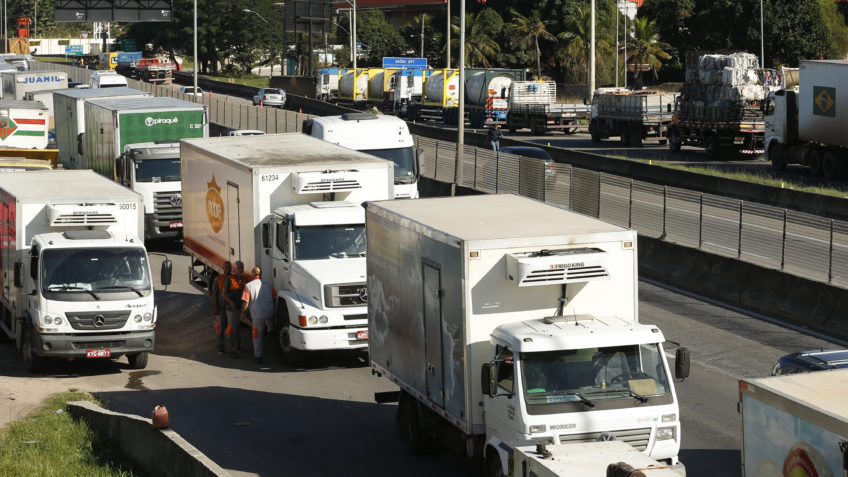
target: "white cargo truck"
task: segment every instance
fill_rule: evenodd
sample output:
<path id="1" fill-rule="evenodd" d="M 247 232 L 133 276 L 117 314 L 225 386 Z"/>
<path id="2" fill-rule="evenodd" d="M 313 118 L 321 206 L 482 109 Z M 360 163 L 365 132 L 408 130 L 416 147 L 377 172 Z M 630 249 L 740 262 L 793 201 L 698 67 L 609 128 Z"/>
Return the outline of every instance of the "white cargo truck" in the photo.
<path id="1" fill-rule="evenodd" d="M 55 128 L 53 97 L 53 93 L 57 91 L 64 91 L 68 88 L 63 88 L 56 90 L 48 90 L 29 92 L 25 94 L 24 101 L 37 101 L 42 103 L 47 109 L 47 123 L 49 131 Z"/>
<path id="2" fill-rule="evenodd" d="M 0 133 L 0 147 L 5 148 L 40 149 L 45 149 L 48 145 L 48 110 L 41 102 L 33 101 L 0 100 Z"/>
<path id="3" fill-rule="evenodd" d="M 669 130 L 674 115 L 673 108 L 680 93 L 664 93 L 639 90 L 633 91 L 621 89 L 600 89 L 594 94 L 590 112 L 589 130 L 592 141 L 596 143 L 613 136 L 619 136 L 622 146 L 641 147 L 643 140 L 655 140 L 664 145 L 668 140 Z"/>
<path id="4" fill-rule="evenodd" d="M 133 369 L 144 368 L 154 347 L 157 316 L 148 257 L 142 240 L 142 199 L 138 194 L 91 171 L 53 171 L 12 172 L 0 174 L 0 218 L 3 224 L 4 240 L 0 241 L 0 257 L 3 269 L 0 302 L 4 311 L 0 317 L 0 335 L 14 340 L 30 370 L 37 371 L 45 358 L 116 358 L 126 354 Z M 169 281 L 163 270 L 163 285 Z M 170 261 L 165 266 L 170 277 Z"/>
<path id="5" fill-rule="evenodd" d="M 569 135 L 581 128 L 587 128 L 590 115 L 590 107 L 584 104 L 574 103 L 556 103 L 556 83 L 552 81 L 518 81 L 512 83 L 510 89 L 506 126 L 509 131 L 513 132 L 520 128 L 529 128 L 532 135 L 543 135 L 550 131 L 557 130 Z"/>
<path id="6" fill-rule="evenodd" d="M 150 97 L 151 93 L 129 88 L 92 88 L 80 89 L 73 88 L 53 92 L 54 116 L 58 118 L 56 122 L 56 131 L 57 147 L 59 151 L 59 162 L 66 168 L 73 168 L 73 164 L 82 163 L 84 154 L 84 137 L 85 127 L 84 104 L 87 100 L 94 99 L 142 97 Z"/>
<path id="7" fill-rule="evenodd" d="M 5 73 L 0 76 L 3 82 L 2 99 L 7 100 L 23 100 L 28 92 L 47 90 L 60 89 L 68 87 L 68 78 L 67 73 L 54 71 L 22 71 Z"/>
<path id="8" fill-rule="evenodd" d="M 434 439 L 485 457 L 488 475 L 507 475 L 515 445 L 596 442 L 600 437 L 624 441 L 654 459 L 679 467 L 680 415 L 672 375 L 665 357 L 663 334 L 656 326 L 638 323 L 636 232 L 516 195 L 483 195 L 367 203 L 366 208 L 369 344 L 372 371 L 399 385 L 397 428 L 414 454 Z M 674 376 L 682 380 L 688 373 L 688 351 L 679 347 Z M 377 394 L 378 403 L 395 398 L 393 394 Z"/>
<path id="9" fill-rule="evenodd" d="M 824 177 L 828 180 L 848 176 L 848 136 L 845 132 L 846 111 L 848 111 L 848 60 L 824 60 L 820 61 L 802 61 L 800 67 L 800 84 L 793 88 L 772 92 L 766 100 L 765 108 L 765 150 L 774 170 L 783 171 L 789 163 L 808 166 L 811 175 Z"/>
<path id="10" fill-rule="evenodd" d="M 365 113 L 347 113 L 340 116 L 327 116 L 304 120 L 302 127 L 302 132 L 316 138 L 379 157 L 394 162 L 394 188 L 395 198 L 418 198 L 418 167 L 420 151 L 415 149 L 413 139 L 406 122 L 394 116 Z"/>
<path id="11" fill-rule="evenodd" d="M 740 380 L 739 384 L 742 442 L 742 477 L 783 476 L 844 477 L 848 471 L 848 402 L 845 398 L 848 393 L 848 370 L 831 370 L 772 377 Z"/>
<path id="12" fill-rule="evenodd" d="M 622 441 L 601 441 L 588 443 L 524 446 L 516 446 L 513 460 L 514 477 L 596 477 L 611 476 L 668 477 L 682 477 L 679 473 L 667 465 L 654 460 Z"/>
<path id="13" fill-rule="evenodd" d="M 145 239 L 171 238 L 178 239 L 183 228 L 179 146 L 179 139 L 208 137 L 208 124 L 207 106 L 171 98 L 155 97 L 145 98 L 94 99 L 84 102 L 85 128 L 84 136 L 85 146 L 81 162 L 71 162 L 70 168 L 91 169 L 142 194 L 145 207 Z"/>
<path id="14" fill-rule="evenodd" d="M 302 351 L 341 349 L 364 349 L 367 345 L 367 291 L 365 283 L 365 231 L 363 201 L 393 198 L 393 163 L 298 133 L 272 135 L 240 136 L 182 140 L 181 145 L 185 226 L 183 247 L 192 258 L 189 274 L 193 285 L 207 291 L 212 278 L 222 271 L 222 262 L 242 260 L 247 271 L 257 264 L 278 291 L 276 330 L 284 357 L 294 364 L 304 358 Z"/>

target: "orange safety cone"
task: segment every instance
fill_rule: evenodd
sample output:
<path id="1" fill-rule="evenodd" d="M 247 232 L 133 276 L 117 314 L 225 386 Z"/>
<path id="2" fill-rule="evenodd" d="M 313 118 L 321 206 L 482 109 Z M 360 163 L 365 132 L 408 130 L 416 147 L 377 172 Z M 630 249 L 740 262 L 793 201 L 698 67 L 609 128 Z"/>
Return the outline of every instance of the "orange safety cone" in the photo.
<path id="1" fill-rule="evenodd" d="M 302 114 L 302 107 L 301 109 L 300 107 L 298 112 L 301 114 Z"/>
<path id="2" fill-rule="evenodd" d="M 260 100 L 260 104 L 259 105 L 260 107 L 264 107 L 264 100 Z"/>
<path id="3" fill-rule="evenodd" d="M 213 96 L 213 94 L 211 90 L 209 93 L 210 100 Z"/>
<path id="4" fill-rule="evenodd" d="M 229 97 L 227 94 L 225 102 L 229 102 Z"/>
<path id="5" fill-rule="evenodd" d="M 154 408 L 152 420 L 153 426 L 158 429 L 163 429 L 169 427 L 169 417 L 167 409 L 163 405 L 159 405 Z"/>

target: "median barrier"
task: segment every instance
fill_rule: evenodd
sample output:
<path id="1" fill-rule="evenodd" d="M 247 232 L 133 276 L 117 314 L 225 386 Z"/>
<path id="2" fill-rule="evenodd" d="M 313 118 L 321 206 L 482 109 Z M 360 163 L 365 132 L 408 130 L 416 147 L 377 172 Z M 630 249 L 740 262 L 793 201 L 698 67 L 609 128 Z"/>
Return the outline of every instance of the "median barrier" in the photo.
<path id="1" fill-rule="evenodd" d="M 152 424 L 152 420 L 137 416 L 109 411 L 89 401 L 68 402 L 66 408 L 73 418 L 86 422 L 89 427 L 115 441 L 121 449 L 124 455 L 136 463 L 151 475 L 181 477 L 185 476 L 206 477 L 224 477 L 232 475 L 214 462 L 172 430 L 168 429 L 156 429 Z"/>

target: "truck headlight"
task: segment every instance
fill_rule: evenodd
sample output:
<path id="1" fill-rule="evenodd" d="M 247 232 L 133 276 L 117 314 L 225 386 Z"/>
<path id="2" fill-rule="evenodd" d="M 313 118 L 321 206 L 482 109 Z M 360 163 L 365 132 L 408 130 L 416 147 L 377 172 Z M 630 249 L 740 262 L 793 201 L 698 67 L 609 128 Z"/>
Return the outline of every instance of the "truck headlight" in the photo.
<path id="1" fill-rule="evenodd" d="M 142 320 L 142 316 L 140 315 L 135 315 L 134 318 L 133 318 L 136 323 L 140 323 Z"/>
<path id="2" fill-rule="evenodd" d="M 676 427 L 663 427 L 657 429 L 656 439 L 657 441 L 664 440 L 675 439 L 676 435 Z"/>
<path id="3" fill-rule="evenodd" d="M 318 318 L 314 316 L 310 316 L 308 319 L 308 323 L 311 325 L 314 325 L 318 323 Z"/>
<path id="4" fill-rule="evenodd" d="M 320 315 L 319 322 L 322 324 L 327 324 L 328 322 L 328 317 L 324 315 L 322 315 L 321 317 Z"/>
<path id="5" fill-rule="evenodd" d="M 43 323 L 47 325 L 52 324 L 53 322 L 53 318 L 49 315 L 45 315 L 42 320 Z"/>
<path id="6" fill-rule="evenodd" d="M 675 422 L 677 419 L 676 414 L 671 414 L 662 415 L 660 420 L 664 423 L 669 422 Z"/>
<path id="7" fill-rule="evenodd" d="M 148 322 L 152 320 L 152 314 L 148 312 L 143 315 L 143 320 Z"/>
<path id="8" fill-rule="evenodd" d="M 60 325 L 63 323 L 63 319 L 59 316 L 56 316 L 53 320 L 54 324 L 56 325 Z"/>

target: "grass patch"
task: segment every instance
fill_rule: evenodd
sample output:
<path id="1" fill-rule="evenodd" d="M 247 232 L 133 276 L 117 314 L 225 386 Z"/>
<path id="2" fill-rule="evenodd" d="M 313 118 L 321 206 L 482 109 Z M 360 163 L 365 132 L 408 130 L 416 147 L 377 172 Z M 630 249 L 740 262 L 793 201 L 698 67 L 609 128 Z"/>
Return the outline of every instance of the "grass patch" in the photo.
<path id="1" fill-rule="evenodd" d="M 244 85 L 260 88 L 268 88 L 270 78 L 266 76 L 251 75 L 247 75 L 243 77 L 238 77 L 219 75 L 202 74 L 202 76 L 218 81 Z"/>
<path id="2" fill-rule="evenodd" d="M 41 61 L 47 62 L 64 63 L 72 63 L 72 57 L 64 56 L 40 56 L 35 58 L 36 60 Z"/>
<path id="3" fill-rule="evenodd" d="M 35 411 L 26 420 L 14 422 L 0 432 L 0 475 L 63 476 L 87 476 L 104 477 L 119 476 L 126 477 L 147 475 L 122 454 L 116 443 L 95 433 L 83 421 L 75 421 L 65 409 L 66 402 L 84 400 L 97 402 L 90 394 L 73 391 L 51 395 L 42 407 Z"/>

